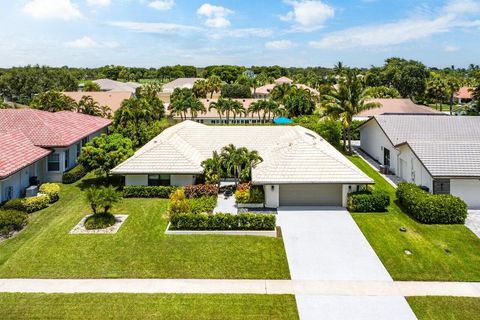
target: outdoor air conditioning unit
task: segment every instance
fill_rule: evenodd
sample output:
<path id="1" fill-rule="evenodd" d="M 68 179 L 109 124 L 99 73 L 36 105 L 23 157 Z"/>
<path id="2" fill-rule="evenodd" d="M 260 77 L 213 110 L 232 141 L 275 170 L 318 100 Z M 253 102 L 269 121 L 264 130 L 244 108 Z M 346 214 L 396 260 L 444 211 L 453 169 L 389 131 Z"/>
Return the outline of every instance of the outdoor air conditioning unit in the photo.
<path id="1" fill-rule="evenodd" d="M 25 196 L 28 197 L 32 197 L 37 196 L 38 192 L 38 187 L 36 184 L 25 189 Z"/>

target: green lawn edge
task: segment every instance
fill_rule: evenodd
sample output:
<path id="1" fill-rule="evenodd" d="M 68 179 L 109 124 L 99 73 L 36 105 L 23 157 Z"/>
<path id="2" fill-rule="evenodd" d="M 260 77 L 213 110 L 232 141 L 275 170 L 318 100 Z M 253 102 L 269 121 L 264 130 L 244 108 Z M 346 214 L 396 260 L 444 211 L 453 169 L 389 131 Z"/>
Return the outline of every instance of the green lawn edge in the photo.
<path id="1" fill-rule="evenodd" d="M 140 319 L 233 319 L 267 319 L 282 320 L 299 319 L 294 295 L 272 295 L 208 294 L 107 294 L 100 293 L 90 294 L 50 294 L 28 293 L 0 293 L 0 319 Z"/>
<path id="2" fill-rule="evenodd" d="M 403 212 L 396 202 L 395 190 L 383 177 L 358 155 L 348 156 L 349 160 L 374 180 L 376 187 L 387 190 L 391 197 L 391 202 L 387 213 L 365 213 L 352 214 L 353 218 L 392 277 L 396 280 L 441 281 L 480 281 L 480 239 L 464 225 L 428 225 L 419 223 Z M 405 227 L 407 232 L 400 232 L 400 227 Z M 411 251 L 411 255 L 405 254 L 405 250 Z"/>
<path id="3" fill-rule="evenodd" d="M 433 297 L 430 296 L 426 297 L 406 297 L 409 304 L 419 320 L 478 320 L 480 313 L 480 298 L 460 297 Z"/>

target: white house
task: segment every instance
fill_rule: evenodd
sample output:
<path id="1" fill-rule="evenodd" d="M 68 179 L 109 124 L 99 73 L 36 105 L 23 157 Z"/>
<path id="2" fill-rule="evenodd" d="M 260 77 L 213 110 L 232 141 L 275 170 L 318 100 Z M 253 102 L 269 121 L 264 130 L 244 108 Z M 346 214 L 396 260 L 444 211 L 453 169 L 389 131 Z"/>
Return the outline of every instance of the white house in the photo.
<path id="1" fill-rule="evenodd" d="M 381 164 L 389 166 L 390 170 L 405 181 L 427 187 L 430 192 L 437 194 L 451 194 L 462 198 L 470 208 L 480 208 L 480 117 L 461 117 L 434 115 L 383 115 L 372 118 L 360 127 L 361 143 L 361 149 Z"/>
<path id="2" fill-rule="evenodd" d="M 62 173 L 75 166 L 82 146 L 92 138 L 106 131 L 112 120 L 66 111 L 54 113 L 31 109 L 0 109 L 0 202 L 23 196 L 25 189 L 30 186 L 30 178 L 35 177 L 42 182 L 48 181 L 57 182 L 61 181 Z"/>
<path id="3" fill-rule="evenodd" d="M 266 206 L 274 208 L 281 206 L 345 206 L 348 192 L 357 190 L 360 186 L 373 183 L 372 179 L 367 176 L 320 136 L 314 132 L 298 126 L 208 126 L 191 121 L 185 121 L 167 129 L 140 149 L 130 158 L 112 170 L 112 174 L 125 175 L 127 185 L 173 185 L 182 186 L 196 183 L 196 177 L 203 174 L 202 161 L 211 157 L 213 151 L 219 151 L 229 144 L 258 151 L 263 161 L 252 170 L 252 184 L 264 186 Z"/>
<path id="4" fill-rule="evenodd" d="M 162 85 L 162 92 L 171 94 L 174 90 L 178 88 L 181 89 L 187 88 L 188 89 L 192 89 L 196 81 L 204 80 L 204 78 L 179 78 L 167 83 L 166 83 Z"/>

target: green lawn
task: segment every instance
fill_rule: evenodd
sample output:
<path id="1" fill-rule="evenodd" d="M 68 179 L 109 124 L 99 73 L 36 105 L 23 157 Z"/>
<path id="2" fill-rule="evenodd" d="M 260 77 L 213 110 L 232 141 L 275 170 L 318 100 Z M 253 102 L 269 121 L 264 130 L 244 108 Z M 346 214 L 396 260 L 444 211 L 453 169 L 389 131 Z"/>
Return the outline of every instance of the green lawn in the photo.
<path id="1" fill-rule="evenodd" d="M 407 300 L 415 313 L 419 320 L 474 320 L 479 319 L 480 311 L 480 298 L 450 297 L 408 297 Z"/>
<path id="2" fill-rule="evenodd" d="M 428 225 L 419 223 L 404 213 L 396 203 L 392 201 L 387 213 L 359 214 L 352 214 L 356 222 L 391 275 L 396 280 L 432 280 L 455 281 L 480 281 L 480 239 L 463 225 Z M 359 156 L 350 156 L 349 159 L 367 174 L 375 180 L 376 186 L 387 190 L 390 194 L 392 199 L 395 200 L 395 189 L 364 161 Z M 399 227 L 406 227 L 408 232 L 404 233 L 399 231 Z M 412 255 L 405 255 L 404 250 L 412 251 Z"/>
<path id="3" fill-rule="evenodd" d="M 0 244 L 0 278 L 22 277 L 27 278 L 174 278 L 289 279 L 289 271 L 282 239 L 278 238 L 235 236 L 168 236 L 164 234 L 167 224 L 165 216 L 167 200 L 159 199 L 124 199 L 112 212 L 120 214 L 129 214 L 128 218 L 117 234 L 111 235 L 70 235 L 69 232 L 89 211 L 81 189 L 82 183 L 71 185 L 63 185 L 59 201 L 50 207 L 32 215 L 29 226 L 16 236 Z"/>
<path id="4" fill-rule="evenodd" d="M 160 294 L 0 294 L 0 319 L 200 319 L 286 319 L 298 319 L 297 309 L 294 296 L 286 295 L 248 295 Z"/>

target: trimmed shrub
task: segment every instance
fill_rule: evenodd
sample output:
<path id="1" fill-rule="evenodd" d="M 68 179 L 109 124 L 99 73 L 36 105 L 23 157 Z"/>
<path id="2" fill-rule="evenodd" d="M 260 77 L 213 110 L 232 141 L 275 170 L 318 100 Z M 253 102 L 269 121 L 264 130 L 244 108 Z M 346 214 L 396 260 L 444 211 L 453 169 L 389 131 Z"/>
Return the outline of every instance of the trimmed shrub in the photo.
<path id="1" fill-rule="evenodd" d="M 59 200 L 60 185 L 55 183 L 45 183 L 40 186 L 39 191 L 40 193 L 48 195 L 50 200 L 50 203 L 53 203 Z"/>
<path id="2" fill-rule="evenodd" d="M 188 206 L 188 212 L 196 214 L 201 213 L 208 213 L 212 212 L 216 205 L 217 200 L 217 196 L 205 196 L 207 197 L 193 198 L 187 199 L 185 200 Z"/>
<path id="3" fill-rule="evenodd" d="M 433 195 L 421 189 L 413 183 L 400 183 L 397 188 L 396 195 L 400 203 L 410 215 L 422 223 L 431 224 L 464 224 L 468 212 L 467 209 L 467 205 L 460 198 L 450 195 Z"/>
<path id="4" fill-rule="evenodd" d="M 48 207 L 50 201 L 50 197 L 45 194 L 39 195 L 33 197 L 23 198 L 19 198 L 8 201 L 3 207 L 4 209 L 8 209 L 22 211 L 28 213 L 32 213 Z"/>
<path id="5" fill-rule="evenodd" d="M 197 214 L 189 213 L 179 213 L 171 216 L 170 219 L 170 229 L 173 230 L 274 230 L 275 228 L 276 217 L 271 214 L 262 214 L 244 213 L 236 215 L 222 213 L 218 213 L 213 215 L 204 213 Z"/>
<path id="6" fill-rule="evenodd" d="M 386 212 L 388 207 L 390 203 L 390 197 L 387 191 L 381 190 L 375 190 L 373 191 L 362 191 L 350 193 L 348 196 L 347 205 L 348 210 L 352 212 Z"/>
<path id="7" fill-rule="evenodd" d="M 126 198 L 169 198 L 172 193 L 179 188 L 172 186 L 125 186 L 123 190 L 123 196 Z"/>
<path id="8" fill-rule="evenodd" d="M 71 184 L 79 180 L 85 176 L 88 172 L 83 166 L 79 164 L 71 169 L 63 173 L 62 178 L 62 183 L 67 184 Z"/>
<path id="9" fill-rule="evenodd" d="M 6 236 L 15 231 L 20 231 L 23 227 L 27 225 L 28 221 L 28 216 L 25 212 L 14 210 L 0 210 L 0 235 Z"/>
<path id="10" fill-rule="evenodd" d="M 84 225 L 85 229 L 89 230 L 104 229 L 109 227 L 115 224 L 116 221 L 114 216 L 111 214 L 94 214 L 86 219 L 84 223 Z"/>
<path id="11" fill-rule="evenodd" d="M 258 187 L 252 187 L 251 189 L 243 190 L 238 190 L 235 192 L 236 202 L 242 204 L 244 204 L 255 203 L 255 204 L 264 202 L 264 194 L 262 189 Z"/>
<path id="12" fill-rule="evenodd" d="M 195 185 L 191 185 L 184 187 L 185 196 L 188 198 L 197 198 L 207 196 L 214 196 L 218 195 L 219 191 L 218 186 L 213 184 L 199 184 Z"/>

